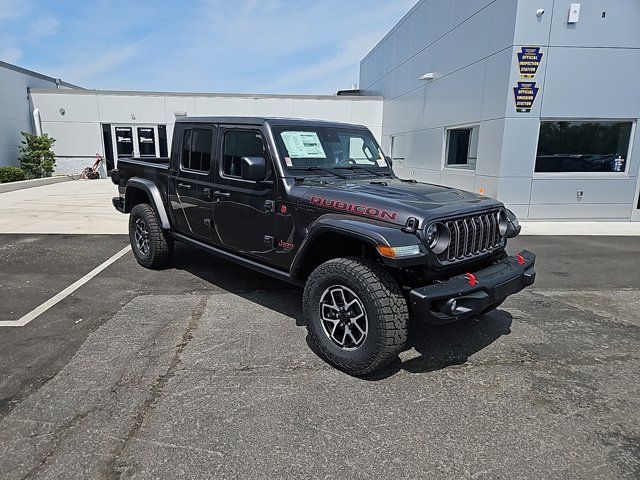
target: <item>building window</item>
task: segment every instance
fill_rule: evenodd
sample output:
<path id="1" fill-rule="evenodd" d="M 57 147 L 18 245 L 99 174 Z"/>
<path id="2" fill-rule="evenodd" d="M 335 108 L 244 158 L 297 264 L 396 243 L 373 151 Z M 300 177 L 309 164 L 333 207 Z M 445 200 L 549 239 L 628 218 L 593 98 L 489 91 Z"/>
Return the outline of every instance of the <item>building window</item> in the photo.
<path id="1" fill-rule="evenodd" d="M 184 131 L 181 159 L 181 165 L 184 169 L 189 170 L 206 173 L 210 171 L 212 143 L 212 131 L 204 129 L 188 129 Z"/>
<path id="2" fill-rule="evenodd" d="M 114 169 L 115 167 L 113 152 L 113 143 L 110 124 L 102 124 L 103 138 L 105 157 L 108 172 Z"/>
<path id="3" fill-rule="evenodd" d="M 158 125 L 157 130 L 158 128 L 158 133 L 159 153 L 160 157 L 167 158 L 168 156 L 168 150 L 167 133 L 165 125 Z"/>
<path id="4" fill-rule="evenodd" d="M 535 168 L 536 173 L 562 172 L 626 172 L 627 162 L 632 126 L 632 122 L 600 121 L 541 121 Z"/>
<path id="5" fill-rule="evenodd" d="M 462 128 L 452 128 L 447 130 L 446 167 L 475 170 L 477 158 L 479 130 L 479 126 L 471 126 Z"/>
<path id="6" fill-rule="evenodd" d="M 226 132 L 224 139 L 224 152 L 222 166 L 222 172 L 224 176 L 241 178 L 241 161 L 242 157 L 267 157 L 263 138 L 260 132 L 256 131 L 230 130 Z"/>

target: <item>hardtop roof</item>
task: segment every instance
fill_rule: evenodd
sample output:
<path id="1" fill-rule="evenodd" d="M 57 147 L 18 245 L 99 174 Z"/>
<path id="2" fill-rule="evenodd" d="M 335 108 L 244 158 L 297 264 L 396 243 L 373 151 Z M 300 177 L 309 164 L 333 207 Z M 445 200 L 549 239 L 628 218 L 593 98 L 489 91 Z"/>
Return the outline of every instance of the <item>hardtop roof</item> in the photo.
<path id="1" fill-rule="evenodd" d="M 292 118 L 268 117 L 245 117 L 223 116 L 188 116 L 186 117 L 180 117 L 176 119 L 176 123 L 203 123 L 226 124 L 253 125 L 262 125 L 267 124 L 281 126 L 292 126 L 296 125 L 303 126 L 333 126 L 345 128 L 368 128 L 360 124 L 352 124 L 340 122 L 321 120 L 300 119 Z"/>

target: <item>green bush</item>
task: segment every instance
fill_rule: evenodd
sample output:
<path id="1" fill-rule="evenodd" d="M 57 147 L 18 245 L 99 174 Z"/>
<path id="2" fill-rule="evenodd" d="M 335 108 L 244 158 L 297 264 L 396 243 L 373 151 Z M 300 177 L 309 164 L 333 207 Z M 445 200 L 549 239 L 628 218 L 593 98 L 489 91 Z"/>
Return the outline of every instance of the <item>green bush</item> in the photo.
<path id="1" fill-rule="evenodd" d="M 25 180 L 26 176 L 24 171 L 20 168 L 12 166 L 2 166 L 0 169 L 0 183 L 4 183 Z"/>
<path id="2" fill-rule="evenodd" d="M 56 141 L 46 134 L 39 136 L 26 132 L 20 132 L 25 138 L 19 148 L 21 167 L 28 178 L 39 178 L 51 176 L 55 165 L 55 156 L 52 150 L 52 145 Z"/>

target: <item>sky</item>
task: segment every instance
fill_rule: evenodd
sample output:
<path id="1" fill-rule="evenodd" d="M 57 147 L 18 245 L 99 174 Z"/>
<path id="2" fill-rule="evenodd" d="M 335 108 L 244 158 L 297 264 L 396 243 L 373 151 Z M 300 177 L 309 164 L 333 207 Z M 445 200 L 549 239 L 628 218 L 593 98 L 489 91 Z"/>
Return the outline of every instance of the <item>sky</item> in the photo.
<path id="1" fill-rule="evenodd" d="M 360 61 L 414 4 L 417 0 L 154 0 L 100 0 L 94 1 L 48 0 L 0 0 L 0 60 L 26 68 L 88 88 L 103 89 L 200 92 L 322 94 L 331 94 L 341 89 L 349 89 L 358 81 Z"/>

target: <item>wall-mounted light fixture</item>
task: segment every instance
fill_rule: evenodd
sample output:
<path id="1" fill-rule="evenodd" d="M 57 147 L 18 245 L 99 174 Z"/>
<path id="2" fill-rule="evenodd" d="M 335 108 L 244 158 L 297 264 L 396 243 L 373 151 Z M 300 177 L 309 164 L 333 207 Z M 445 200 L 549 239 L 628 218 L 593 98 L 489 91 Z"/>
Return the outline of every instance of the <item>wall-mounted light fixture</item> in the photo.
<path id="1" fill-rule="evenodd" d="M 64 108 L 60 108 L 59 111 L 59 113 L 63 116 L 65 115 L 66 111 Z"/>
<path id="2" fill-rule="evenodd" d="M 174 113 L 175 117 L 183 117 L 187 116 L 187 112 L 185 111 L 175 111 Z"/>
<path id="3" fill-rule="evenodd" d="M 134 113 L 131 113 L 130 116 L 131 120 L 136 120 L 136 117 Z"/>
<path id="4" fill-rule="evenodd" d="M 418 80 L 425 81 L 434 79 L 436 75 L 434 72 L 428 72 L 430 73 L 426 73 L 418 78 Z"/>

